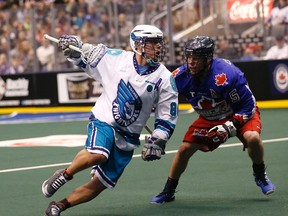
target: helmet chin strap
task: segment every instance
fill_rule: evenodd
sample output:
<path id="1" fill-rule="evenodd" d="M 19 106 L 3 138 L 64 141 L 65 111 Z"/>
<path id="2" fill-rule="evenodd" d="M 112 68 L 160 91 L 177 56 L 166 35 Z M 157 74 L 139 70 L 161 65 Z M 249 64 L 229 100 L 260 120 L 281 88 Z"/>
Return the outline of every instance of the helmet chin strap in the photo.
<path id="1" fill-rule="evenodd" d="M 144 49 L 142 49 L 142 51 L 141 55 L 144 59 L 145 57 L 146 62 L 147 60 L 148 65 L 154 67 L 158 65 L 159 63 L 159 62 L 154 60 L 150 58 L 149 60 L 145 55 Z"/>
<path id="2" fill-rule="evenodd" d="M 154 67 L 158 65 L 159 63 L 159 62 L 152 59 L 151 58 L 149 59 L 145 56 L 144 47 L 142 47 L 142 53 L 141 53 L 135 49 L 133 49 L 133 51 L 144 58 L 148 64 L 150 66 Z"/>
<path id="3" fill-rule="evenodd" d="M 146 59 L 145 56 L 143 56 L 146 60 L 149 65 L 153 67 L 157 66 L 159 63 L 158 61 L 154 61 L 153 59 Z"/>

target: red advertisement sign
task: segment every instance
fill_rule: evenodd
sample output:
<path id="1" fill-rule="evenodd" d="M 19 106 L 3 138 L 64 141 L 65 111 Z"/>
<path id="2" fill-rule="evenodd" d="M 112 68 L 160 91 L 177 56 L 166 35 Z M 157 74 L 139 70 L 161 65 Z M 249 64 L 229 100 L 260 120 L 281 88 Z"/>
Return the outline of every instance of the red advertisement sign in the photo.
<path id="1" fill-rule="evenodd" d="M 257 9 L 259 12 L 261 17 L 267 18 L 269 15 L 273 7 L 273 0 L 229 0 L 227 1 L 228 13 L 228 18 L 229 22 L 253 22 L 257 21 Z"/>

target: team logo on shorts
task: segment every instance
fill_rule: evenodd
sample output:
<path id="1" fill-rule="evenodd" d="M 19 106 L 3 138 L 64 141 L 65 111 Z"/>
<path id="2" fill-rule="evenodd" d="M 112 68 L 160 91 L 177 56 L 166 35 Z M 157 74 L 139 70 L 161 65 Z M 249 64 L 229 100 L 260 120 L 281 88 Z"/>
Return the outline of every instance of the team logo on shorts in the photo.
<path id="1" fill-rule="evenodd" d="M 127 84 L 121 79 L 119 84 L 118 87 L 117 96 L 112 105 L 112 113 L 115 120 L 119 125 L 123 127 L 127 127 L 138 119 L 142 106 L 142 102 L 140 98 L 135 90 L 129 82 Z"/>
<path id="2" fill-rule="evenodd" d="M 273 73 L 274 84 L 276 88 L 279 92 L 284 93 L 288 91 L 288 69 L 286 65 L 282 64 L 279 64 L 275 69 Z"/>

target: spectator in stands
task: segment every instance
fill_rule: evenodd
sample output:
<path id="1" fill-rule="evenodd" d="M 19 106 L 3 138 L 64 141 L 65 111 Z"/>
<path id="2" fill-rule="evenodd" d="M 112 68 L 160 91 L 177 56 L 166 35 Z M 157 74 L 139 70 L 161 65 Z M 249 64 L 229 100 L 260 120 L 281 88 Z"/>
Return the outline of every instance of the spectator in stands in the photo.
<path id="1" fill-rule="evenodd" d="M 15 73 L 19 74 L 24 72 L 24 66 L 21 60 L 21 58 L 13 57 L 15 58 L 11 58 L 11 66 L 14 68 L 15 72 Z"/>
<path id="2" fill-rule="evenodd" d="M 230 46 L 229 41 L 225 39 L 223 40 L 221 40 L 218 45 L 218 51 L 217 56 L 220 58 L 229 59 L 233 61 L 233 60 L 237 60 L 239 59 L 239 55 L 237 50 L 234 47 Z"/>
<path id="3" fill-rule="evenodd" d="M 120 13 L 118 16 L 118 23 L 119 39 L 120 43 L 127 43 L 130 41 L 126 41 L 129 39 L 129 35 L 134 26 L 132 22 L 129 20 L 127 18 L 125 14 L 126 13 Z"/>
<path id="4" fill-rule="evenodd" d="M 55 69 L 58 70 L 60 69 L 61 71 L 66 70 L 73 68 L 75 68 L 73 64 L 71 62 L 67 61 L 66 57 L 62 55 L 59 48 L 55 48 L 59 50 L 57 51 L 55 51 L 55 60 L 56 66 L 55 64 Z M 63 34 L 65 31 L 60 27 L 56 27 L 55 30 L 55 36 L 56 38 L 60 38 Z M 66 32 L 70 32 L 73 35 L 78 35 L 79 32 L 80 34 L 80 31 L 78 31 L 77 26 L 75 30 L 73 25 L 72 27 L 70 27 L 69 31 L 67 30 Z"/>
<path id="5" fill-rule="evenodd" d="M 195 0 L 185 0 L 186 5 L 183 7 L 182 12 L 183 20 L 182 18 L 183 23 L 183 27 L 186 28 L 194 24 L 198 21 L 199 21 L 200 17 L 199 10 L 199 2 Z"/>
<path id="6" fill-rule="evenodd" d="M 149 11 L 149 13 L 145 13 L 144 9 L 140 14 L 139 14 L 137 23 L 140 24 L 145 24 L 147 19 L 147 21 L 152 20 L 153 17 L 157 15 L 157 5 L 156 5 L 154 0 L 146 0 L 146 11 Z"/>
<path id="7" fill-rule="evenodd" d="M 264 60 L 273 59 L 288 59 L 288 45 L 285 41 L 285 39 L 283 35 L 279 35 L 275 37 L 276 41 L 276 44 L 269 49 L 266 54 L 263 58 Z"/>
<path id="8" fill-rule="evenodd" d="M 77 0 L 66 0 L 65 6 L 65 10 L 68 14 L 73 15 L 75 15 L 77 12 L 78 5 L 76 1 Z"/>
<path id="9" fill-rule="evenodd" d="M 124 0 L 122 3 L 122 4 L 125 9 L 125 13 L 131 15 L 133 15 L 141 13 L 142 9 L 142 1 L 132 0 Z M 154 3 L 155 5 L 155 0 Z"/>
<path id="10" fill-rule="evenodd" d="M 288 1 L 286 0 L 279 0 L 279 2 L 277 6 L 272 9 L 270 14 L 266 22 L 266 23 L 268 26 L 272 26 L 282 24 L 288 24 Z"/>
<path id="11" fill-rule="evenodd" d="M 0 33 L 0 55 L 1 53 L 5 53 L 9 52 L 9 44 L 7 38 L 6 39 L 4 33 L 2 36 Z"/>
<path id="12" fill-rule="evenodd" d="M 88 4 L 84 1 L 86 0 L 65 0 L 66 2 L 65 11 L 69 13 L 71 17 L 72 16 L 76 16 L 74 15 L 77 14 L 77 11 L 81 10 L 85 12 L 85 14 L 86 14 L 88 6 Z"/>
<path id="13" fill-rule="evenodd" d="M 82 10 L 78 10 L 77 13 L 77 15 L 71 19 L 73 19 L 72 23 L 73 21 L 73 25 L 79 26 L 78 27 L 79 29 L 83 29 L 82 28 L 84 24 L 86 19 L 85 20 L 85 16 L 86 16 L 84 11 Z"/>
<path id="14" fill-rule="evenodd" d="M 110 43 L 111 41 L 111 39 L 107 36 L 109 36 L 106 31 L 104 25 L 100 25 L 98 28 L 98 36 L 94 38 L 96 39 L 93 41 L 96 41 L 98 43 Z"/>
<path id="15" fill-rule="evenodd" d="M 31 44 L 29 40 L 25 39 L 26 40 L 18 41 L 16 43 L 17 49 L 15 53 L 13 54 L 10 53 L 10 62 L 14 69 L 15 69 L 16 73 L 23 73 L 25 70 L 25 68 L 29 61 L 30 61 L 29 56 L 29 51 L 32 50 Z"/>
<path id="16" fill-rule="evenodd" d="M 107 12 L 102 12 L 101 15 L 101 22 L 104 27 L 106 32 L 109 33 L 110 33 L 111 30 L 110 25 L 110 21 L 109 16 Z"/>
<path id="17" fill-rule="evenodd" d="M 57 10 L 55 20 L 57 24 L 57 28 L 60 28 L 61 31 L 65 32 L 68 25 L 69 26 L 70 26 L 69 23 L 70 25 L 69 21 L 70 23 L 69 17 L 68 17 L 66 12 L 64 8 L 60 8 L 58 9 Z"/>
<path id="18" fill-rule="evenodd" d="M 9 53 L 9 57 L 17 57 L 19 55 L 21 47 L 21 41 L 18 41 L 18 39 L 15 43 L 14 47 L 10 49 Z"/>
<path id="19" fill-rule="evenodd" d="M 0 54 L 0 75 L 7 74 L 15 74 L 16 72 L 12 65 L 9 62 L 6 55 L 4 54 Z"/>
<path id="20" fill-rule="evenodd" d="M 183 13 L 182 10 L 177 10 L 172 13 L 173 28 L 172 30 L 173 34 L 175 34 L 181 31 L 182 29 L 183 31 L 183 22 L 184 24 L 183 20 L 187 18 L 185 17 L 183 17 Z"/>
<path id="21" fill-rule="evenodd" d="M 31 50 L 29 50 L 27 57 L 27 62 L 26 60 L 24 67 L 24 71 L 22 72 L 26 73 L 30 73 L 34 72 L 34 71 L 37 67 L 33 64 L 35 64 L 35 59 L 34 52 L 31 48 Z"/>
<path id="22" fill-rule="evenodd" d="M 243 55 L 240 57 L 240 61 L 250 61 L 257 60 L 258 58 L 255 54 L 253 47 L 249 46 L 245 46 L 247 47 L 244 47 L 243 51 Z"/>
<path id="23" fill-rule="evenodd" d="M 97 8 L 94 6 L 90 6 L 89 8 L 88 6 L 86 17 L 85 15 L 86 20 L 89 20 L 93 25 L 98 26 L 101 24 L 101 14 L 98 10 L 97 12 Z"/>
<path id="24" fill-rule="evenodd" d="M 41 43 L 43 44 L 36 49 L 36 54 L 38 59 L 40 63 L 40 70 L 41 72 L 45 72 L 53 69 L 53 65 L 55 64 L 55 49 L 53 45 L 51 45 L 49 41 L 43 39 Z"/>
<path id="25" fill-rule="evenodd" d="M 266 21 L 266 25 L 268 28 L 268 34 L 273 37 L 278 35 L 287 33 L 288 21 L 288 0 L 279 0 L 278 5 L 272 9 L 270 14 L 267 20 Z"/>
<path id="26" fill-rule="evenodd" d="M 84 25 L 82 26 L 81 33 L 81 39 L 86 42 L 89 43 L 93 43 L 93 41 L 97 40 L 97 38 L 99 34 L 99 25 L 101 24 L 95 25 L 97 24 L 93 23 L 92 18 L 91 16 L 86 16 Z M 84 35 L 85 37 L 85 38 L 83 37 Z"/>

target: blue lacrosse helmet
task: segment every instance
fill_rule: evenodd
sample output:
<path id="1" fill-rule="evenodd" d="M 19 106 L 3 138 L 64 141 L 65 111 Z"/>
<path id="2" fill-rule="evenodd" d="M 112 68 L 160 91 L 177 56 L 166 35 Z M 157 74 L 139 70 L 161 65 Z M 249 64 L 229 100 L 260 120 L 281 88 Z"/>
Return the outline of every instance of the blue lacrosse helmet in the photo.
<path id="1" fill-rule="evenodd" d="M 188 56 L 195 55 L 205 58 L 210 59 L 213 57 L 213 56 L 215 45 L 214 41 L 209 37 L 207 36 L 196 36 L 196 37 L 189 40 L 185 43 L 184 50 L 184 54 L 187 59 Z"/>

